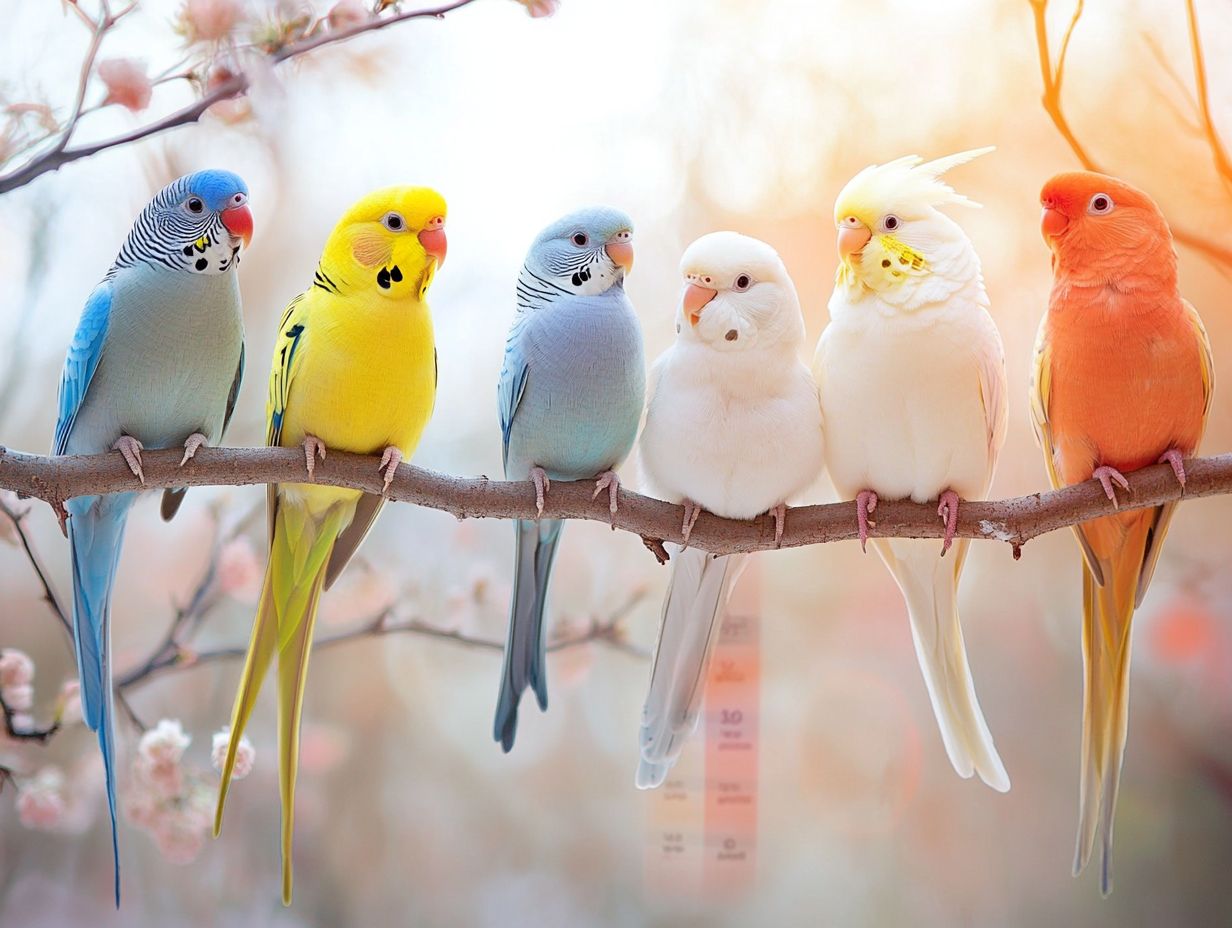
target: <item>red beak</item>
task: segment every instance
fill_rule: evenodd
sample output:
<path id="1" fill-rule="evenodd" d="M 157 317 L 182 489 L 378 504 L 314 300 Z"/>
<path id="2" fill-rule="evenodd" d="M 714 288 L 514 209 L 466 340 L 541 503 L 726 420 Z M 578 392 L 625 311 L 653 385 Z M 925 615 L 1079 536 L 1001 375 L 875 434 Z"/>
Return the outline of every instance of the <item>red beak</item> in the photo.
<path id="1" fill-rule="evenodd" d="M 447 250 L 447 239 L 445 231 L 443 218 L 432 219 L 429 225 L 418 233 L 418 239 L 427 254 L 435 258 L 438 266 L 442 266 L 445 261 Z"/>
<path id="2" fill-rule="evenodd" d="M 1065 214 L 1052 207 L 1044 206 L 1041 218 L 1041 230 L 1046 240 L 1059 235 L 1067 228 L 1069 221 Z"/>
<path id="3" fill-rule="evenodd" d="M 253 231 L 253 221 L 251 213 L 246 204 L 223 210 L 221 214 L 221 220 L 224 226 L 234 237 L 241 238 L 246 248 L 250 244 Z"/>

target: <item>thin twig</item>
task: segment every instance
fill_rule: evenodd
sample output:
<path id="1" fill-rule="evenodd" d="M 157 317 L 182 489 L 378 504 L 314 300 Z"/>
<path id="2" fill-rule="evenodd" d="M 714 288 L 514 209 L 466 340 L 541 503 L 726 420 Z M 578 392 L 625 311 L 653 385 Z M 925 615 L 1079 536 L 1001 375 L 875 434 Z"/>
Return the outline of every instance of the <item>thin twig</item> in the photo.
<path id="1" fill-rule="evenodd" d="M 1215 167 L 1226 183 L 1232 183 L 1232 162 L 1214 123 L 1210 106 L 1204 55 L 1199 30 L 1194 0 L 1186 0 L 1187 17 L 1198 109 L 1202 122 L 1203 132 L 1211 151 Z"/>
<path id="2" fill-rule="evenodd" d="M 36 574 L 43 591 L 43 598 L 55 615 L 71 642 L 73 638 L 72 626 L 67 612 L 60 602 L 50 582 L 49 575 L 34 547 L 23 523 L 24 518 L 28 515 L 28 509 L 19 513 L 0 498 L 0 513 L 10 521 L 28 560 Z"/>
<path id="3" fill-rule="evenodd" d="M 80 116 L 79 112 L 65 124 L 62 142 L 18 168 L 0 176 L 0 195 L 29 183 L 36 178 L 72 162 L 176 128 L 197 122 L 212 105 L 244 94 L 249 88 L 249 80 L 242 72 L 219 84 L 192 103 L 157 120 L 128 132 L 97 142 L 76 146 L 68 145 Z M 470 4 L 476 0 L 456 0 L 430 9 L 410 11 L 387 17 L 374 18 L 349 29 L 313 35 L 278 49 L 268 56 L 273 64 L 279 64 L 324 47 L 383 29 L 398 23 L 425 18 L 442 19 L 445 15 Z M 131 11 L 131 5 L 111 18 L 112 22 Z"/>

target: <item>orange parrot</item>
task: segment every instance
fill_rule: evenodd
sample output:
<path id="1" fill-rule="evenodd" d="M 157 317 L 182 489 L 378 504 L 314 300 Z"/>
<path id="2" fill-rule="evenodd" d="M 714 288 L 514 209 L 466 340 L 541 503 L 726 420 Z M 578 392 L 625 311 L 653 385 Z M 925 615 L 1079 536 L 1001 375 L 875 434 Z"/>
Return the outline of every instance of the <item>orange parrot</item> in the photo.
<path id="1" fill-rule="evenodd" d="M 1195 453 L 1203 434 L 1214 388 L 1210 343 L 1196 310 L 1179 295 L 1176 254 L 1166 220 L 1149 195 L 1115 178 L 1092 172 L 1071 172 L 1055 176 L 1042 188 L 1042 233 L 1052 252 L 1053 287 L 1035 348 L 1031 404 L 1034 425 L 1053 488 L 1097 479 L 1115 504 L 1115 486 L 1128 488 L 1123 474 L 1159 462 L 1169 462 L 1182 488 L 1185 482 L 1184 459 Z M 1114 812 L 1127 729 L 1131 621 L 1148 588 L 1176 503 L 1100 517 L 1074 528 L 1084 556 L 1084 697 L 1080 818 L 1073 873 L 1077 876 L 1089 860 L 1097 833 L 1102 833 L 1101 893 L 1111 891 L 1110 862 Z"/>

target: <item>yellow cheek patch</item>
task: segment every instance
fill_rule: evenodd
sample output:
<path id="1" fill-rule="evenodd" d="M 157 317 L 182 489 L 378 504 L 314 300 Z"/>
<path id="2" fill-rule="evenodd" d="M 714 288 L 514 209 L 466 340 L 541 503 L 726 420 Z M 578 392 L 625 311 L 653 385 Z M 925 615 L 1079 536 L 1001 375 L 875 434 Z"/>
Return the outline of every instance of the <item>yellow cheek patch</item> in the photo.
<path id="1" fill-rule="evenodd" d="M 887 270 L 894 269 L 904 272 L 909 271 L 920 272 L 928 270 L 928 263 L 922 254 L 891 235 L 882 235 L 877 237 L 885 256 L 882 260 L 882 267 Z M 892 263 L 887 266 L 884 262 L 888 260 Z"/>
<path id="2" fill-rule="evenodd" d="M 359 232 L 352 241 L 352 254 L 357 263 L 365 267 L 375 267 L 390 263 L 392 256 L 392 246 L 386 237 L 374 232 Z"/>

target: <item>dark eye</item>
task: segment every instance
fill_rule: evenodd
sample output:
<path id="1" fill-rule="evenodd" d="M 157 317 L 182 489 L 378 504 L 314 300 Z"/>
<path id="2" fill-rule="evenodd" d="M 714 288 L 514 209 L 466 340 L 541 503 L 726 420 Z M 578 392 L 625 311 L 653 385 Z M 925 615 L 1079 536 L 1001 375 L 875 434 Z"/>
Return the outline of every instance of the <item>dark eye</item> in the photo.
<path id="1" fill-rule="evenodd" d="M 406 226 L 404 218 L 398 212 L 390 212 L 384 215 L 381 221 L 385 228 L 393 232 L 399 232 L 404 230 Z"/>
<path id="2" fill-rule="evenodd" d="M 882 224 L 885 230 L 891 232 L 899 228 L 900 224 L 899 218 L 893 215 L 888 215 L 884 217 Z"/>
<path id="3" fill-rule="evenodd" d="M 1112 199 L 1107 194 L 1101 193 L 1097 193 L 1091 198 L 1088 208 L 1089 213 L 1097 215 L 1107 214 L 1112 210 L 1114 205 Z"/>
<path id="4" fill-rule="evenodd" d="M 587 245 L 589 240 L 587 235 L 583 232 L 574 232 L 572 239 L 573 243 L 579 247 L 583 247 Z"/>
<path id="5" fill-rule="evenodd" d="M 202 213 L 204 210 L 204 203 L 199 197 L 191 197 L 186 202 L 186 206 L 191 213 L 198 214 Z"/>
<path id="6" fill-rule="evenodd" d="M 747 291 L 753 283 L 748 274 L 741 274 L 735 279 L 733 286 L 733 290 L 740 292 Z"/>

